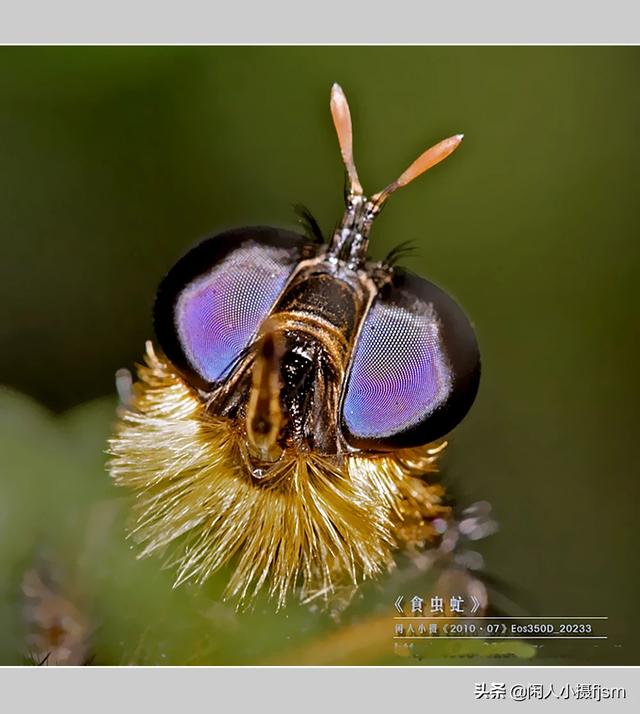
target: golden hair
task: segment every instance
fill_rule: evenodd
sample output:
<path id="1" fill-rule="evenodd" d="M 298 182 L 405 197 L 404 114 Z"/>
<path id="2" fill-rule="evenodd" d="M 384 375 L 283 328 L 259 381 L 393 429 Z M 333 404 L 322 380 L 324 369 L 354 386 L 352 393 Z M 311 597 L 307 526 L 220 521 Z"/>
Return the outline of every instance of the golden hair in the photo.
<path id="1" fill-rule="evenodd" d="M 141 557 L 172 546 L 172 560 L 177 568 L 177 584 L 190 580 L 201 583 L 229 561 L 235 565 L 225 594 L 244 605 L 264 587 L 280 608 L 292 591 L 304 601 L 319 597 L 328 602 L 337 591 L 353 591 L 360 582 L 394 568 L 393 551 L 401 546 L 418 547 L 435 542 L 438 537 L 431 520 L 450 515 L 441 484 L 432 482 L 437 460 L 447 442 L 381 454 L 341 454 L 338 458 L 287 450 L 263 478 L 256 479 L 245 463 L 245 423 L 210 414 L 201 398 L 148 343 L 144 365 L 139 366 L 131 404 L 121 410 L 115 434 L 110 441 L 110 472 L 116 483 L 133 491 L 136 495 L 131 535 L 142 546 Z"/>

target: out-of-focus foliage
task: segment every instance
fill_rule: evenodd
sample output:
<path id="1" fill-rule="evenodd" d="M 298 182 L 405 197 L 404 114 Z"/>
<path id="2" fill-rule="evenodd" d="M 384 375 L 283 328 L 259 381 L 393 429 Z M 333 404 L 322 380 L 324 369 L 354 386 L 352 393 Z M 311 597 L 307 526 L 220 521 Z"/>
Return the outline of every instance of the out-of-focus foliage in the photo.
<path id="1" fill-rule="evenodd" d="M 0 390 L 0 452 L 4 455 L 0 487 L 0 571 L 4 574 L 0 603 L 0 663 L 41 662 L 50 652 L 34 652 L 30 646 L 32 623 L 25 615 L 25 592 L 37 572 L 53 576 L 55 596 L 66 602 L 55 604 L 60 629 L 78 629 L 74 642 L 84 661 L 99 664 L 355 664 L 430 663 L 445 658 L 501 656 L 532 657 L 533 649 L 524 643 L 430 642 L 415 651 L 405 645 L 393 648 L 394 586 L 402 593 L 410 586 L 424 593 L 433 586 L 434 576 L 408 568 L 375 586 L 365 587 L 356 601 L 340 614 L 319 612 L 317 607 L 294 604 L 276 613 L 273 604 L 259 600 L 251 612 L 236 612 L 232 604 L 222 602 L 219 597 L 227 573 L 222 572 L 203 587 L 187 585 L 172 589 L 174 571 L 161 569 L 158 559 L 138 560 L 124 537 L 126 502 L 110 483 L 104 467 L 104 449 L 114 416 L 115 402 L 110 397 L 85 404 L 57 418 L 14 391 Z M 56 656 L 51 655 L 46 663 L 53 664 Z"/>

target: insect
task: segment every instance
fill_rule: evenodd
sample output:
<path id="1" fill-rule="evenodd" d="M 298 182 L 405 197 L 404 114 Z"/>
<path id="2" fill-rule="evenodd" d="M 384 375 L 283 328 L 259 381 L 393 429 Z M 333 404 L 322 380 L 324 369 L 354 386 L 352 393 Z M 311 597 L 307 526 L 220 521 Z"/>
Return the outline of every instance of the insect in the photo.
<path id="1" fill-rule="evenodd" d="M 160 284 L 153 312 L 158 348 L 148 341 L 145 358 L 110 443 L 110 471 L 116 482 L 137 492 L 133 538 L 143 545 L 141 555 L 168 550 L 170 563 L 177 567 L 177 582 L 202 582 L 227 563 L 231 566 L 226 595 L 244 604 L 264 588 L 280 607 L 293 590 L 302 600 L 331 597 L 393 567 L 396 548 L 421 548 L 437 542 L 438 534 L 431 522 L 449 514 L 442 486 L 433 477 L 446 434 L 461 421 L 475 400 L 481 364 L 474 330 L 458 304 L 434 284 L 394 264 L 394 253 L 380 263 L 367 258 L 370 229 L 391 194 L 448 156 L 459 146 L 463 135 L 452 136 L 427 150 L 395 181 L 369 198 L 365 196 L 353 160 L 351 112 L 341 87 L 332 86 L 330 107 L 346 172 L 345 212 L 328 243 L 279 228 L 253 227 L 231 230 L 202 242 L 177 261 Z"/>

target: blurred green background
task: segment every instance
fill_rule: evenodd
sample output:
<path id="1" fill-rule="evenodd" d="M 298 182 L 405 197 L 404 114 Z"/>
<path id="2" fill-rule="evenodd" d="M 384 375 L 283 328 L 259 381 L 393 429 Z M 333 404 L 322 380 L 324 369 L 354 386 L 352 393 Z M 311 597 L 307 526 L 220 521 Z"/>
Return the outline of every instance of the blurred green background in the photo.
<path id="1" fill-rule="evenodd" d="M 20 590 L 21 576 L 41 551 L 55 554 L 80 600 L 90 603 L 96 663 L 266 662 L 276 649 L 302 647 L 313 635 L 338 632 L 332 620 L 299 607 L 272 617 L 264 609 L 244 618 L 193 587 L 170 591 L 171 576 L 156 561 L 136 562 L 122 535 L 126 496 L 112 488 L 101 462 L 113 412 L 113 374 L 139 359 L 151 330 L 150 310 L 158 281 L 179 255 L 201 236 L 232 226 L 259 223 L 295 227 L 292 203 L 305 203 L 328 233 L 342 213 L 343 172 L 327 106 L 331 83 L 339 80 L 349 97 L 354 118 L 356 159 L 365 190 L 380 190 L 429 144 L 460 131 L 466 139 L 456 155 L 393 198 L 372 232 L 372 253 L 379 258 L 401 240 L 415 239 L 419 254 L 404 263 L 455 294 L 476 323 L 483 359 L 482 385 L 473 411 L 455 433 L 446 461 L 444 479 L 459 502 L 491 501 L 501 531 L 480 546 L 490 572 L 518 591 L 517 603 L 537 615 L 607 615 L 609 640 L 538 647 L 538 662 L 640 663 L 637 643 L 639 479 L 637 457 L 640 124 L 640 49 L 619 47 L 139 47 L 0 48 L 0 383 L 7 385 L 0 401 L 0 662 L 13 662 L 21 641 Z M 399 662 L 386 649 L 370 663 Z M 390 609 L 393 587 L 374 606 Z"/>

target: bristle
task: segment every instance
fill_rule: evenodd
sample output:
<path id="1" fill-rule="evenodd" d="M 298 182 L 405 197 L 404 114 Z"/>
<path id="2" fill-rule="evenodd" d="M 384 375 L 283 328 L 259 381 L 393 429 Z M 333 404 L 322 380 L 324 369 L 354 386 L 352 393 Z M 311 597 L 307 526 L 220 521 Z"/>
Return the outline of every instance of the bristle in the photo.
<path id="1" fill-rule="evenodd" d="M 263 588 L 282 607 L 292 590 L 304 601 L 318 596 L 328 601 L 338 589 L 351 588 L 393 566 L 393 549 L 409 540 L 422 541 L 435 537 L 427 520 L 447 510 L 441 503 L 442 490 L 419 476 L 435 469 L 436 455 L 426 447 L 373 458 L 347 457 L 342 463 L 311 453 L 286 453 L 264 479 L 256 481 L 246 469 L 242 453 L 244 434 L 235 422 L 208 414 L 198 396 L 147 346 L 146 365 L 138 369 L 139 382 L 134 385 L 132 409 L 122 413 L 117 431 L 110 443 L 110 471 L 116 482 L 137 492 L 133 538 L 143 546 L 143 556 L 175 543 L 174 561 L 178 572 L 176 584 L 189 580 L 201 582 L 231 560 L 236 566 L 225 593 L 245 606 Z"/>

